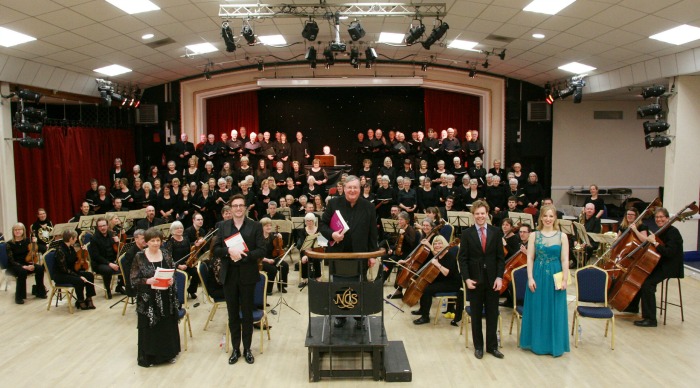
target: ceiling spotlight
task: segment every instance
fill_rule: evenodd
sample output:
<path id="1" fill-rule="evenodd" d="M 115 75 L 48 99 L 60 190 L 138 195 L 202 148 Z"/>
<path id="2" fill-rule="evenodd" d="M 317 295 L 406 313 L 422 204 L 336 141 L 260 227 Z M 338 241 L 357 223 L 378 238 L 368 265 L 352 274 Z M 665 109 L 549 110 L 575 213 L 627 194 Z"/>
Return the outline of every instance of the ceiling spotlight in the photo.
<path id="1" fill-rule="evenodd" d="M 236 45 L 233 33 L 228 22 L 223 22 L 222 27 L 221 34 L 226 46 L 226 52 L 235 52 L 236 48 Z"/>
<path id="2" fill-rule="evenodd" d="M 501 53 L 497 55 L 499 56 L 498 57 L 502 60 L 506 59 L 505 58 L 506 49 L 503 49 Z"/>
<path id="3" fill-rule="evenodd" d="M 315 47 L 311 46 L 310 46 L 307 51 L 305 57 L 305 58 L 310 64 L 310 68 L 314 69 L 316 68 L 317 58 L 317 53 Z"/>
<path id="4" fill-rule="evenodd" d="M 449 28 L 448 24 L 438 19 L 440 23 L 438 26 L 433 29 L 429 37 L 423 42 L 422 41 L 422 46 L 428 51 L 432 45 L 443 37 Z"/>
<path id="5" fill-rule="evenodd" d="M 43 148 L 44 144 L 44 139 L 42 138 L 36 138 L 26 137 L 19 140 L 19 142 L 20 146 L 28 148 Z"/>
<path id="6" fill-rule="evenodd" d="M 16 95 L 19 97 L 17 98 L 28 101 L 33 101 L 38 104 L 42 96 L 40 93 L 25 89 L 20 89 L 16 91 Z"/>
<path id="7" fill-rule="evenodd" d="M 653 85 L 655 86 L 645 87 L 642 90 L 641 96 L 645 99 L 652 97 L 659 97 L 663 95 L 666 91 L 666 87 L 662 85 Z"/>
<path id="8" fill-rule="evenodd" d="M 352 40 L 352 41 L 356 41 L 360 39 L 365 36 L 366 32 L 365 31 L 358 20 L 352 21 L 348 29 L 348 32 Z"/>
<path id="9" fill-rule="evenodd" d="M 359 53 L 358 49 L 353 47 L 351 50 L 350 55 L 350 64 L 351 64 L 353 68 L 359 68 Z"/>
<path id="10" fill-rule="evenodd" d="M 487 69 L 489 67 L 489 63 L 487 58 L 484 63 L 482 65 L 483 68 Z"/>
<path id="11" fill-rule="evenodd" d="M 416 26 L 411 25 L 408 32 L 405 37 L 405 42 L 407 45 L 411 45 L 415 43 L 417 40 L 421 38 L 425 31 L 425 27 L 421 21 L 418 22 L 420 23 Z"/>
<path id="12" fill-rule="evenodd" d="M 545 95 L 545 100 L 548 104 L 552 105 L 554 101 L 554 98 L 553 98 L 551 85 L 548 81 L 545 85 L 545 91 L 544 89 Z"/>
<path id="13" fill-rule="evenodd" d="M 375 49 L 371 47 L 367 47 L 365 51 L 365 55 L 366 63 L 365 67 L 370 69 L 375 62 L 377 58 L 377 54 Z"/>
<path id="14" fill-rule="evenodd" d="M 426 71 L 427 71 L 429 66 L 428 62 L 423 62 L 421 65 L 421 71 L 425 72 Z"/>
<path id="15" fill-rule="evenodd" d="M 29 119 L 33 121 L 35 120 L 42 121 L 46 118 L 46 111 L 41 109 L 36 109 L 32 107 L 24 107 L 20 112 L 24 117 Z"/>
<path id="16" fill-rule="evenodd" d="M 648 105 L 638 107 L 638 110 L 637 110 L 639 117 L 654 116 L 655 116 L 662 112 L 662 108 L 660 104 L 656 103 Z"/>
<path id="17" fill-rule="evenodd" d="M 471 78 L 475 78 L 477 75 L 476 69 L 470 69 L 469 72 L 469 77 Z"/>
<path id="18" fill-rule="evenodd" d="M 308 21 L 307 21 L 303 29 L 301 34 L 303 38 L 309 41 L 315 41 L 319 31 L 319 28 L 317 24 L 314 20 L 310 20 Z"/>
<path id="19" fill-rule="evenodd" d="M 581 103 L 582 99 L 582 86 L 575 86 L 574 88 L 573 99 L 573 103 L 576 104 L 577 104 Z"/>
<path id="20" fill-rule="evenodd" d="M 42 133 L 43 123 L 36 123 L 22 122 L 24 123 L 19 123 L 15 125 L 15 129 L 21 132 L 28 133 Z"/>
<path id="21" fill-rule="evenodd" d="M 645 136 L 645 147 L 647 150 L 651 148 L 662 148 L 667 146 L 671 144 L 671 139 L 666 136 Z"/>
<path id="22" fill-rule="evenodd" d="M 111 106 L 111 101 L 112 103 L 111 96 L 111 95 L 105 91 L 100 91 L 100 95 L 101 101 L 102 106 L 107 107 Z"/>
<path id="23" fill-rule="evenodd" d="M 647 121 L 643 123 L 643 126 L 645 135 L 648 135 L 652 133 L 665 132 L 670 128 L 670 124 L 663 120 L 658 120 L 654 122 Z"/>
<path id="24" fill-rule="evenodd" d="M 570 85 L 569 85 L 564 89 L 562 89 L 558 91 L 558 98 L 563 100 L 564 99 L 572 95 L 575 91 L 575 87 Z"/>
<path id="25" fill-rule="evenodd" d="M 330 66 L 334 65 L 334 60 L 335 58 L 330 46 L 325 48 L 323 54 L 326 61 L 326 68 L 330 68 Z"/>
<path id="26" fill-rule="evenodd" d="M 259 71 L 263 71 L 265 67 L 264 68 L 264 64 L 263 60 L 258 60 L 257 66 L 257 70 Z"/>
<path id="27" fill-rule="evenodd" d="M 241 34 L 246 41 L 248 45 L 254 45 L 256 42 L 256 37 L 253 31 L 251 26 L 246 22 L 242 27 Z"/>

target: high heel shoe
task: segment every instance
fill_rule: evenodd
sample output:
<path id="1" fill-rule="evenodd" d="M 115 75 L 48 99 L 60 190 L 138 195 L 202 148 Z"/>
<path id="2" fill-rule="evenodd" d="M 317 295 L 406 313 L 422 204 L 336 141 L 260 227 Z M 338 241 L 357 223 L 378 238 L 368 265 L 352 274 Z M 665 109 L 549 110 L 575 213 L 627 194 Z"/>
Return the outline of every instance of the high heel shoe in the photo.
<path id="1" fill-rule="evenodd" d="M 75 305 L 76 309 L 83 310 L 87 310 L 89 309 L 85 302 L 86 301 L 76 301 Z"/>
<path id="2" fill-rule="evenodd" d="M 88 309 L 96 309 L 96 308 L 94 304 L 92 298 L 86 300 L 86 301 Z"/>

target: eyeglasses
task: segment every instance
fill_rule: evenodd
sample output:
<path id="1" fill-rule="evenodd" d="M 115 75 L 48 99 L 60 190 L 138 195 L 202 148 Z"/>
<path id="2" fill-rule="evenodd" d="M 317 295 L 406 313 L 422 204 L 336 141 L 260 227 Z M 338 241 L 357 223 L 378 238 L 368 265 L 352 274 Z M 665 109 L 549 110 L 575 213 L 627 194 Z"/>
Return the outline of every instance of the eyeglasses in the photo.
<path id="1" fill-rule="evenodd" d="M 520 231 L 517 233 L 530 233 L 530 231 Z"/>
<path id="2" fill-rule="evenodd" d="M 235 208 L 242 208 L 246 206 L 245 204 L 233 204 L 231 205 L 230 206 L 230 207 Z"/>

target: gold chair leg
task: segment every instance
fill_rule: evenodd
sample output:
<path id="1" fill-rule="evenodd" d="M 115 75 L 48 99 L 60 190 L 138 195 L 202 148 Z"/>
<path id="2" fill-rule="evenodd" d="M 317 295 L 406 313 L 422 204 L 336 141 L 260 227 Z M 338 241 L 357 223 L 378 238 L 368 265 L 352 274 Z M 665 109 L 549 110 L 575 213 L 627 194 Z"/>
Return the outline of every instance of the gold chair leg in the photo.
<path id="1" fill-rule="evenodd" d="M 214 314 L 215 314 L 218 307 L 218 304 L 215 303 L 212 308 L 207 319 L 205 324 L 204 331 L 206 331 L 209 323 L 212 321 L 213 321 Z"/>
<path id="2" fill-rule="evenodd" d="M 604 335 L 604 337 L 607 337 L 608 331 L 608 329 L 610 321 L 606 320 L 605 330 Z"/>
<path id="3" fill-rule="evenodd" d="M 517 324 L 516 331 L 517 329 L 516 335 L 517 333 L 516 345 L 517 347 L 521 347 L 519 345 L 520 334 L 521 324 L 521 317 L 519 314 L 516 319 L 517 319 L 516 326 Z"/>
<path id="4" fill-rule="evenodd" d="M 72 299 L 76 299 L 72 292 L 68 291 L 70 292 L 66 292 L 67 298 L 68 299 L 67 301 L 70 315 L 71 314 L 73 314 L 73 306 Z"/>
<path id="5" fill-rule="evenodd" d="M 48 298 L 48 302 L 47 311 L 49 311 L 54 297 L 56 292 L 56 290 L 54 289 L 52 289 L 50 297 Z"/>
<path id="6" fill-rule="evenodd" d="M 467 321 L 467 324 L 466 329 L 467 327 L 467 331 L 465 334 L 465 348 L 469 348 L 469 335 L 471 331 L 470 329 L 471 323 L 471 317 L 467 314 L 466 313 L 464 314 L 468 316 L 466 317 Z"/>
<path id="7" fill-rule="evenodd" d="M 614 350 L 615 336 L 615 319 L 614 314 L 613 317 L 611 319 L 612 325 L 611 332 L 611 350 Z"/>

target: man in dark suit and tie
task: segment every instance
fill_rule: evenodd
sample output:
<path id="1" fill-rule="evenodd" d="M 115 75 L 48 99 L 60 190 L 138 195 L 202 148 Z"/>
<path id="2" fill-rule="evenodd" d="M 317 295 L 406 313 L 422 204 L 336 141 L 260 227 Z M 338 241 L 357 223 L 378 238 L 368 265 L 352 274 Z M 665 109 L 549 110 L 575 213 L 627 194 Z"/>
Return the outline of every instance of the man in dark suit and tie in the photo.
<path id="1" fill-rule="evenodd" d="M 226 299 L 233 352 L 229 359 L 229 364 L 235 364 L 241 356 L 240 345 L 242 339 L 244 350 L 243 355 L 247 363 L 251 364 L 255 361 L 250 348 L 252 342 L 253 324 L 253 310 L 255 285 L 259 279 L 258 268 L 258 261 L 265 256 L 265 243 L 261 224 L 245 217 L 246 204 L 244 195 L 238 194 L 232 196 L 231 206 L 234 218 L 217 223 L 217 242 L 214 249 L 214 255 L 221 258 L 220 284 L 223 284 L 224 295 Z M 246 247 L 239 245 L 227 246 L 226 239 L 239 233 Z"/>
<path id="2" fill-rule="evenodd" d="M 460 247 L 460 265 L 462 277 L 468 290 L 471 312 L 473 341 L 475 349 L 475 357 L 479 359 L 483 358 L 484 342 L 482 327 L 482 312 L 485 308 L 486 316 L 486 351 L 499 359 L 505 356 L 498 350 L 497 328 L 499 293 L 501 287 L 505 263 L 502 242 L 503 235 L 501 229 L 487 224 L 489 209 L 488 203 L 480 200 L 473 203 L 471 210 L 475 219 L 475 225 L 462 231 Z"/>

